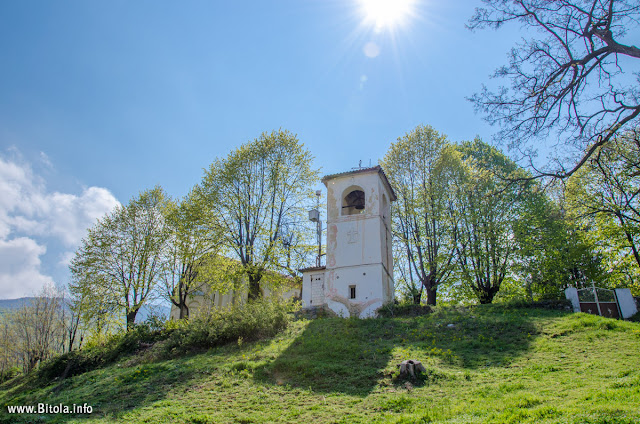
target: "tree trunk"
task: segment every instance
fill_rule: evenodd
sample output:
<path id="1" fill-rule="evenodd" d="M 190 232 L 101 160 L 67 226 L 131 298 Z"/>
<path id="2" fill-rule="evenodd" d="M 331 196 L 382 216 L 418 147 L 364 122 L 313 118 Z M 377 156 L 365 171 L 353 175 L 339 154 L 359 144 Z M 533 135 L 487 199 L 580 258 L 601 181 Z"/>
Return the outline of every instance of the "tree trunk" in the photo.
<path id="1" fill-rule="evenodd" d="M 179 307 L 180 312 L 179 314 L 179 318 L 180 320 L 184 319 L 189 318 L 189 309 L 185 302 L 182 302 L 180 306 Z"/>
<path id="2" fill-rule="evenodd" d="M 416 290 L 412 292 L 412 300 L 413 304 L 417 304 L 417 305 L 421 304 L 422 291 Z"/>
<path id="3" fill-rule="evenodd" d="M 126 325 L 127 331 L 128 331 L 132 330 L 135 324 L 135 320 L 138 310 L 139 309 L 135 309 L 129 311 L 126 316 Z"/>
<path id="4" fill-rule="evenodd" d="M 484 287 L 480 290 L 478 294 L 479 300 L 481 304 L 491 304 L 494 298 L 498 291 L 498 289 L 492 286 L 488 288 Z"/>
<path id="5" fill-rule="evenodd" d="M 431 287 L 431 285 L 427 286 L 425 283 L 425 289 L 427 296 L 427 304 L 433 306 L 437 305 L 436 304 L 436 295 L 437 287 Z"/>
<path id="6" fill-rule="evenodd" d="M 249 291 L 248 296 L 249 300 L 256 300 L 260 298 L 261 298 L 262 294 L 259 282 L 260 282 L 260 278 L 255 278 L 250 275 L 249 278 Z"/>

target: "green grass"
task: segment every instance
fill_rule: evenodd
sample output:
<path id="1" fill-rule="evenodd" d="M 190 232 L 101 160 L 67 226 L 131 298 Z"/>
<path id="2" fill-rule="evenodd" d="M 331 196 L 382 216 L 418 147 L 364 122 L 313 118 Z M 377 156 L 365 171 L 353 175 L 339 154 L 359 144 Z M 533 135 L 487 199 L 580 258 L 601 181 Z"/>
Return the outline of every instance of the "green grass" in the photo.
<path id="1" fill-rule="evenodd" d="M 640 423 L 640 324 L 548 310 L 489 305 L 470 308 L 438 308 L 430 315 L 408 318 L 388 318 L 372 320 L 328 319 L 298 321 L 271 340 L 236 343 L 162 362 L 144 354 L 123 359 L 115 364 L 42 387 L 32 378 L 13 380 L 0 386 L 1 422 L 81 422 L 261 423 L 265 422 L 310 423 Z M 89 416 L 39 415 L 8 416 L 6 406 L 39 403 L 70 405 L 88 403 L 95 411 Z M 399 379 L 396 364 L 405 359 L 420 359 L 428 371 L 417 380 Z"/>

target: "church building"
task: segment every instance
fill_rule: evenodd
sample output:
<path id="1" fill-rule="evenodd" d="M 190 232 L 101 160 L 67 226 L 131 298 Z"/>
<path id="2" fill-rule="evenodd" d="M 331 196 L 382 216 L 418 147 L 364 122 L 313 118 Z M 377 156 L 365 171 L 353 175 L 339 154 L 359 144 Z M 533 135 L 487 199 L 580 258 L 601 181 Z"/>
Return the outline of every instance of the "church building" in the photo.
<path id="1" fill-rule="evenodd" d="M 322 182 L 327 188 L 327 234 L 326 265 L 302 269 L 303 278 L 302 297 L 302 308 L 312 309 L 317 308 L 331 311 L 339 316 L 364 318 L 376 316 L 377 310 L 383 305 L 393 301 L 394 294 L 391 219 L 391 202 L 396 200 L 396 196 L 380 165 L 322 177 Z"/>

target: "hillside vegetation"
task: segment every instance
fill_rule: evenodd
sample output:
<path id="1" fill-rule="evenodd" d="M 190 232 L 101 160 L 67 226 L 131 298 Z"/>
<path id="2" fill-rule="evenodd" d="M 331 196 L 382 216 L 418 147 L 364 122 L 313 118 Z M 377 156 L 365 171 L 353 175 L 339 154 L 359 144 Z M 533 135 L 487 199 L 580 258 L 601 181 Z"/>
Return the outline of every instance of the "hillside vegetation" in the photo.
<path id="1" fill-rule="evenodd" d="M 1 422 L 88 422 L 257 423 L 267 422 L 306 423 L 632 423 L 640 422 L 640 324 L 587 315 L 542 309 L 487 305 L 465 308 L 437 308 L 432 314 L 408 318 L 385 318 L 364 320 L 331 318 L 295 321 L 273 338 L 252 342 L 240 340 L 206 351 L 192 352 L 161 360 L 147 347 L 110 365 L 62 380 L 41 383 L 33 376 L 9 381 L 0 386 Z M 92 415 L 8 415 L 6 405 L 34 405 L 40 403 L 69 405 L 86 403 L 94 408 Z M 399 378 L 396 365 L 404 359 L 420 359 L 428 371 L 417 380 Z"/>

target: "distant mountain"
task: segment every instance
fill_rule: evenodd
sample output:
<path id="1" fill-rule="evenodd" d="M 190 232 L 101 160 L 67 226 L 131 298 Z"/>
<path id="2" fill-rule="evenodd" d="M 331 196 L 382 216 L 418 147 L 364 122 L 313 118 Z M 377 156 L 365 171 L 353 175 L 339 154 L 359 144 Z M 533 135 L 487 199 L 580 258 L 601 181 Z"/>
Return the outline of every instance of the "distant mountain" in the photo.
<path id="1" fill-rule="evenodd" d="M 170 312 L 170 306 L 165 304 L 153 304 L 151 305 L 143 305 L 137 315 L 136 322 L 144 322 L 149 316 L 154 315 L 162 317 L 166 320 L 169 316 Z M 12 299 L 0 299 L 0 314 L 4 312 L 4 311 L 16 309 L 26 304 L 30 304 L 36 297 L 22 297 L 24 298 Z"/>
<path id="2" fill-rule="evenodd" d="M 22 297 L 24 298 L 12 299 L 0 299 L 0 313 L 5 310 L 12 309 L 17 309 L 25 304 L 29 304 L 35 298 L 31 297 Z"/>

